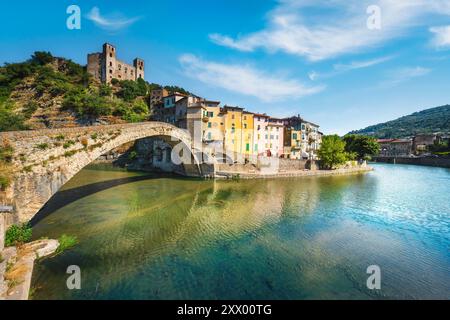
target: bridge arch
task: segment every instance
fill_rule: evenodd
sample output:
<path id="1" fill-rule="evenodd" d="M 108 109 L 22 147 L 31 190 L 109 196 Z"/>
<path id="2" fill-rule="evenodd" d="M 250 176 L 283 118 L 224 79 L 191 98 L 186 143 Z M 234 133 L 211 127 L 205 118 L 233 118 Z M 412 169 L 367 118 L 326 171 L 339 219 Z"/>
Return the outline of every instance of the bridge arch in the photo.
<path id="1" fill-rule="evenodd" d="M 7 143 L 13 148 L 14 153 L 12 165 L 14 169 L 12 183 L 7 193 L 8 200 L 14 209 L 13 223 L 30 221 L 34 216 L 62 186 L 81 170 L 104 154 L 124 144 L 145 138 L 152 137 L 162 138 L 166 142 L 172 146 L 180 143 L 184 145 L 183 150 L 190 150 L 191 163 L 183 163 L 187 175 L 194 176 L 202 176 L 201 164 L 195 152 L 192 152 L 192 141 L 188 132 L 167 123 L 155 122 L 143 122 L 145 123 L 112 125 L 56 129 L 2 133 L 0 142 Z"/>

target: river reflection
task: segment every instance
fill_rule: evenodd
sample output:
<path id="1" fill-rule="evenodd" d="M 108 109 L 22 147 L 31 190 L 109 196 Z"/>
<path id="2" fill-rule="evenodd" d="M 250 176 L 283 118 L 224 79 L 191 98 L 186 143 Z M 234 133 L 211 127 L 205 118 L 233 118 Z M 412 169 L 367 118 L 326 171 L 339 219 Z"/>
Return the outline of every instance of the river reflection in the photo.
<path id="1" fill-rule="evenodd" d="M 33 277 L 36 299 L 331 299 L 354 298 L 450 298 L 450 260 L 449 253 L 450 209 L 446 194 L 450 186 L 450 170 L 402 166 L 376 165 L 376 171 L 365 175 L 295 179 L 235 181 L 201 181 L 168 176 L 164 177 L 119 171 L 104 167 L 93 166 L 82 171 L 57 194 L 35 220 L 34 237 L 58 237 L 62 234 L 76 235 L 80 242 L 75 248 L 51 259 L 44 260 L 37 265 Z M 383 273 L 382 291 L 371 291 L 366 288 L 366 268 L 373 264 L 379 265 Z M 68 265 L 79 265 L 82 272 L 82 290 L 68 291 L 65 285 Z M 426 186 L 419 181 L 426 178 L 428 182 Z"/>

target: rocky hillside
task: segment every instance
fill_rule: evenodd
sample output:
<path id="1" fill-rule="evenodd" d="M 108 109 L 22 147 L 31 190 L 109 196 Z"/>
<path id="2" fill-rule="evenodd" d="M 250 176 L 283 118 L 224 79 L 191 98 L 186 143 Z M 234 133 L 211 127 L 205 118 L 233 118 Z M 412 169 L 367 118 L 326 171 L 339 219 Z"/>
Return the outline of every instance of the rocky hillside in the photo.
<path id="1" fill-rule="evenodd" d="M 392 121 L 367 127 L 367 128 L 350 132 L 352 134 L 359 134 L 373 136 L 379 138 L 401 138 L 414 136 L 415 134 L 440 133 L 450 133 L 450 105 L 442 106 L 428 109 L 405 116 Z"/>
<path id="2" fill-rule="evenodd" d="M 35 52 L 29 60 L 21 63 L 6 64 L 0 68 L 0 132 L 5 131 L 78 126 L 99 123 L 107 124 L 144 121 L 150 118 L 151 113 L 148 96 L 151 90 L 162 87 L 157 84 L 151 84 L 141 79 L 137 81 L 123 81 L 115 80 L 112 85 L 104 85 L 95 80 L 87 73 L 86 68 L 67 59 L 53 57 L 49 52 Z M 183 89 L 175 86 L 167 86 L 168 91 L 175 91 L 188 92 Z"/>

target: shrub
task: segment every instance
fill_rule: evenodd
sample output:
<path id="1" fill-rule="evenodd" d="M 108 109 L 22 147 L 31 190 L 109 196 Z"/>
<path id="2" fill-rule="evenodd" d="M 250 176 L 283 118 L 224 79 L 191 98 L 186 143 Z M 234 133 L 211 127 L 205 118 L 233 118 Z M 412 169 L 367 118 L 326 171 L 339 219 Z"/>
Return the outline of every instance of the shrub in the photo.
<path id="1" fill-rule="evenodd" d="M 45 150 L 49 148 L 49 147 L 48 143 L 42 143 L 37 145 L 36 144 L 36 148 L 40 149 L 41 150 Z"/>
<path id="2" fill-rule="evenodd" d="M 4 191 L 5 190 L 10 186 L 11 182 L 11 181 L 10 177 L 4 175 L 0 175 L 0 190 Z"/>
<path id="3" fill-rule="evenodd" d="M 106 84 L 102 84 L 99 89 L 99 95 L 104 97 L 108 97 L 112 95 L 112 88 L 108 85 Z"/>
<path id="4" fill-rule="evenodd" d="M 61 134 L 58 135 L 54 138 L 58 141 L 63 141 L 65 138 L 65 136 Z"/>
<path id="5" fill-rule="evenodd" d="M 24 105 L 23 110 L 23 114 L 26 119 L 29 119 L 38 108 L 38 104 L 36 102 L 32 101 L 31 101 Z"/>
<path id="6" fill-rule="evenodd" d="M 3 144 L 4 145 L 0 146 L 0 161 L 3 162 L 7 162 L 7 163 L 11 162 L 13 158 L 14 148 L 7 142 L 3 142 Z"/>
<path id="7" fill-rule="evenodd" d="M 53 61 L 53 57 L 51 53 L 50 52 L 36 51 L 32 56 L 31 61 L 35 63 L 40 65 L 44 65 L 49 63 Z"/>
<path id="8" fill-rule="evenodd" d="M 61 253 L 66 250 L 74 246 L 78 243 L 78 239 L 74 236 L 69 236 L 65 234 L 64 234 L 57 240 L 59 241 L 59 245 L 56 251 L 57 254 Z"/>
<path id="9" fill-rule="evenodd" d="M 32 236 L 32 228 L 28 225 L 30 224 L 23 224 L 21 225 L 13 225 L 6 231 L 5 240 L 5 245 L 7 246 L 11 246 L 26 243 L 30 241 Z"/>
<path id="10" fill-rule="evenodd" d="M 98 136 L 98 133 L 94 133 L 92 134 L 91 135 L 91 139 L 93 140 L 97 140 Z"/>
<path id="11" fill-rule="evenodd" d="M 72 151 L 67 151 L 64 153 L 64 157 L 69 158 L 67 157 L 71 157 L 77 153 L 77 151 L 75 150 L 70 150 Z"/>
<path id="12" fill-rule="evenodd" d="M 24 130 L 28 129 L 28 126 L 24 124 L 25 118 L 21 115 L 17 114 L 13 112 L 11 107 L 5 105 L 0 103 L 0 132 L 7 131 L 17 131 Z"/>
<path id="13" fill-rule="evenodd" d="M 129 157 L 128 155 L 129 160 L 132 160 L 136 159 L 138 154 L 136 154 L 138 153 L 134 150 L 130 152 Z"/>
<path id="14" fill-rule="evenodd" d="M 71 140 L 66 141 L 63 145 L 63 148 L 66 149 L 70 148 L 71 146 L 75 144 L 75 141 Z"/>
<path id="15" fill-rule="evenodd" d="M 86 137 L 82 137 L 80 140 L 80 141 L 84 148 L 87 148 L 88 144 L 88 139 Z"/>

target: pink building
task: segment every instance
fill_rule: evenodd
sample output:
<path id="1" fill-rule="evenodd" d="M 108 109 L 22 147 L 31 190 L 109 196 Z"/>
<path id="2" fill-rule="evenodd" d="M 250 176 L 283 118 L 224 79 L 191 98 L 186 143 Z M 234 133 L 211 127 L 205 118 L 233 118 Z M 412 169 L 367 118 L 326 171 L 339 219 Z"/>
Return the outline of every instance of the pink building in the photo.
<path id="1" fill-rule="evenodd" d="M 255 152 L 258 156 L 266 156 L 269 149 L 268 138 L 268 131 L 267 127 L 269 123 L 269 119 L 270 117 L 265 114 L 254 114 L 254 142 L 255 144 L 254 148 Z"/>
<path id="2" fill-rule="evenodd" d="M 284 153 L 284 125 L 282 119 L 274 118 L 269 118 L 268 121 L 266 133 L 268 148 L 270 151 L 270 156 L 275 157 L 281 157 Z"/>

